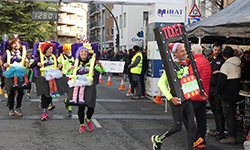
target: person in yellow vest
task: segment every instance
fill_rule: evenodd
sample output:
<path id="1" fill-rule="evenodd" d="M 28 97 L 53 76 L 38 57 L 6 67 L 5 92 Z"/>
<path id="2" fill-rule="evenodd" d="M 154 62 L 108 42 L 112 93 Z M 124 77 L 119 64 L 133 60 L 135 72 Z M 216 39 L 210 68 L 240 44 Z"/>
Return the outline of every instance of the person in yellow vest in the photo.
<path id="1" fill-rule="evenodd" d="M 141 84 L 140 77 L 142 70 L 142 66 L 143 58 L 142 54 L 139 50 L 139 46 L 137 45 L 136 44 L 133 48 L 133 51 L 135 54 L 132 59 L 131 62 L 131 63 L 128 67 L 128 69 L 130 69 L 132 75 L 134 87 L 136 91 L 135 95 L 131 98 L 134 99 L 140 99 L 141 97 Z"/>
<path id="2" fill-rule="evenodd" d="M 72 55 L 71 44 L 64 44 L 62 50 L 63 48 L 63 54 L 59 56 L 57 60 L 59 64 L 63 64 L 63 68 L 62 70 L 69 68 L 71 65 L 75 60 L 75 59 Z M 72 117 L 72 107 L 69 105 L 65 104 L 65 107 L 67 110 L 68 111 L 67 114 L 68 117 Z M 68 76 L 66 76 L 67 78 L 67 80 L 69 80 Z M 66 99 L 63 101 L 67 101 L 67 97 Z"/>

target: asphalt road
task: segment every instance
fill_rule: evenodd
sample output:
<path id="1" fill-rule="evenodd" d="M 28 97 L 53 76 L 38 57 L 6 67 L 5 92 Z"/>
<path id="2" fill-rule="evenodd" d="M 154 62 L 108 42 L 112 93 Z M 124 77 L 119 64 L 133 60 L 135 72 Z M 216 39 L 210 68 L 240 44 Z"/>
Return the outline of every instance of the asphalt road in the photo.
<path id="1" fill-rule="evenodd" d="M 164 104 L 156 104 L 149 99 L 133 100 L 125 96 L 127 90 L 125 91 L 118 90 L 120 86 L 122 77 L 120 76 L 113 76 L 111 79 L 113 86 L 106 86 L 107 80 L 107 76 L 103 76 L 104 83 L 99 84 L 97 87 L 97 103 L 93 119 L 94 130 L 92 132 L 88 131 L 84 133 L 79 133 L 79 123 L 77 115 L 77 107 L 73 107 L 73 115 L 71 118 L 67 117 L 63 102 L 64 96 L 54 99 L 55 110 L 49 111 L 50 118 L 46 121 L 40 121 L 42 111 L 39 107 L 39 98 L 34 92 L 34 87 L 32 90 L 31 99 L 27 99 L 25 94 L 22 105 L 23 116 L 8 116 L 8 109 L 5 105 L 7 101 L 1 94 L 0 99 L 0 150 L 85 150 L 152 150 L 152 145 L 150 139 L 152 134 L 162 134 L 172 123 L 171 111 L 164 113 Z M 183 126 L 183 130 L 164 140 L 162 147 L 162 150 L 185 150 L 187 145 L 186 131 Z M 215 138 L 211 136 L 206 136 L 207 150 L 242 150 L 245 137 L 238 133 L 237 139 L 239 144 L 235 145 L 223 145 L 213 139 Z M 211 130 L 215 129 L 213 119 L 208 119 L 208 125 Z M 128 88 L 128 83 L 125 83 L 125 88 Z"/>

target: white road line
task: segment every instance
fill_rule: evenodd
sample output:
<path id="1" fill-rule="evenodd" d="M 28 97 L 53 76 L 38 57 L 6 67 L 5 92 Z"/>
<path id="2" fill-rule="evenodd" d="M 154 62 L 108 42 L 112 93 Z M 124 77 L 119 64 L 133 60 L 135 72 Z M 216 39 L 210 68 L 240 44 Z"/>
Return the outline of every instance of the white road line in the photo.
<path id="1" fill-rule="evenodd" d="M 102 127 L 99 122 L 95 119 L 92 119 L 92 121 L 95 125 L 97 128 L 102 128 Z"/>

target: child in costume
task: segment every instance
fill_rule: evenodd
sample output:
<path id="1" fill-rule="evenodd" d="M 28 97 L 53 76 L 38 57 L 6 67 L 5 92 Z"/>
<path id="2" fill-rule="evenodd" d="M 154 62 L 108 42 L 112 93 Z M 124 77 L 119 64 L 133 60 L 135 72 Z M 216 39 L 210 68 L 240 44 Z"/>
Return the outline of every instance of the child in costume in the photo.
<path id="1" fill-rule="evenodd" d="M 67 91 L 68 86 L 66 76 L 64 80 L 62 73 L 59 69 L 63 66 L 60 64 L 57 65 L 56 57 L 52 54 L 54 45 L 51 43 L 45 41 L 39 45 L 40 53 L 40 57 L 37 58 L 33 64 L 31 64 L 31 68 L 33 68 L 38 65 L 39 72 L 38 70 L 38 75 L 35 79 L 37 94 L 39 97 L 41 94 L 41 104 L 42 112 L 43 112 L 41 120 L 43 121 L 47 120 L 49 116 L 47 112 L 47 109 L 49 105 L 52 101 L 52 97 L 59 96 Z"/>
<path id="2" fill-rule="evenodd" d="M 29 62 L 25 58 L 26 49 L 25 51 L 23 48 L 23 52 L 21 46 L 21 42 L 18 38 L 14 38 L 9 41 L 8 51 L 7 49 L 5 54 L 1 57 L 3 65 L 6 69 L 3 74 L 5 78 L 6 88 L 7 91 L 9 96 L 8 97 L 9 115 L 11 116 L 15 115 L 15 113 L 19 115 L 23 115 L 23 113 L 20 108 L 23 96 L 23 89 L 28 86 L 28 79 L 27 77 L 26 70 L 23 66 Z M 17 101 L 17 105 L 15 111 L 13 110 L 15 93 L 16 90 L 18 90 Z"/>
<path id="3" fill-rule="evenodd" d="M 31 83 L 33 80 L 34 75 L 33 77 L 34 73 L 34 72 L 32 68 L 28 68 L 27 71 L 27 73 L 29 81 L 29 86 L 30 88 L 28 89 L 27 90 L 27 98 L 30 99 L 31 97 L 30 98 L 31 84 Z M 30 65 L 31 64 L 36 60 L 34 60 L 34 56 L 32 54 L 32 50 L 27 50 L 27 54 L 26 58 L 28 59 Z"/>
<path id="4" fill-rule="evenodd" d="M 65 44 L 62 49 L 63 49 L 63 55 L 62 53 L 58 59 L 57 58 L 58 63 L 63 65 L 62 69 L 63 73 L 66 67 L 66 69 L 69 68 L 74 61 L 74 58 L 71 53 L 71 44 Z M 71 117 L 72 115 L 72 109 L 70 105 L 65 104 L 65 106 L 68 111 L 68 116 Z M 67 79 L 69 80 L 68 76 Z M 66 97 L 65 102 L 67 99 Z"/>
<path id="5" fill-rule="evenodd" d="M 68 83 L 70 87 L 69 89 L 68 96 L 69 102 L 73 103 L 73 104 L 77 103 L 77 98 L 78 100 L 78 116 L 80 123 L 80 127 L 79 132 L 81 133 L 85 132 L 85 129 L 84 120 L 87 125 L 87 127 L 90 131 L 94 130 L 91 122 L 92 114 L 93 116 L 96 100 L 96 85 L 95 70 L 104 73 L 105 69 L 97 60 L 95 64 L 93 64 L 93 68 L 91 68 L 91 64 L 93 57 L 90 59 L 88 56 L 88 49 L 85 47 L 80 47 L 77 51 L 75 56 L 76 60 L 75 63 L 73 63 L 71 67 L 67 68 L 64 72 L 66 73 L 64 74 L 76 73 L 77 76 L 73 79 L 69 80 Z M 88 107 L 87 113 L 87 117 L 88 118 L 84 119 L 85 110 L 84 112 L 86 106 Z M 89 80 L 93 77 L 93 81 Z M 76 80 L 73 83 L 72 80 Z M 79 62 L 77 61 L 79 58 Z M 84 105 L 81 104 L 86 104 Z"/>

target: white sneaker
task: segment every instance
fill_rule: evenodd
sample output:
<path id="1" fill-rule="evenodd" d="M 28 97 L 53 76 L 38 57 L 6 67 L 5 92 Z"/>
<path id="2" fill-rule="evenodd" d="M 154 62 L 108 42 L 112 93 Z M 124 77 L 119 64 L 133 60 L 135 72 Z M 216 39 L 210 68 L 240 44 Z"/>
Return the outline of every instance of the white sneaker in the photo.
<path id="1" fill-rule="evenodd" d="M 135 94 L 131 93 L 127 93 L 126 96 L 133 96 Z"/>

